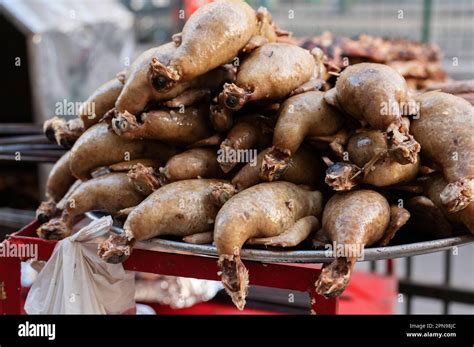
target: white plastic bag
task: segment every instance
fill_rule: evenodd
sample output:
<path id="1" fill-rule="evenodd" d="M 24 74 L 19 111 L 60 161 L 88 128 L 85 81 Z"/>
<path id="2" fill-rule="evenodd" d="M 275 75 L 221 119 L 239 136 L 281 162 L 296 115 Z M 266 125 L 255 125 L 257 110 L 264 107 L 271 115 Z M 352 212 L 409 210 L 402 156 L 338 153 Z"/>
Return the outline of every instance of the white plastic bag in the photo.
<path id="1" fill-rule="evenodd" d="M 94 221 L 71 236 L 58 242 L 51 257 L 39 274 L 29 292 L 25 305 L 25 311 L 29 314 L 119 314 L 135 306 L 134 296 L 135 290 L 134 272 L 126 272 L 121 264 L 110 264 L 105 262 L 97 256 L 97 245 L 84 243 L 106 234 L 112 225 L 112 218 L 108 216 Z"/>

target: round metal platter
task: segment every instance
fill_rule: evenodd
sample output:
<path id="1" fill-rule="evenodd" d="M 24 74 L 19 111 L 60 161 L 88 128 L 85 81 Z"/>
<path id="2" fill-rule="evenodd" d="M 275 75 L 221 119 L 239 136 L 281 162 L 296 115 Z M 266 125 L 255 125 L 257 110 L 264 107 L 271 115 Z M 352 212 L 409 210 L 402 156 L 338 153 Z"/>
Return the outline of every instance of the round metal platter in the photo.
<path id="1" fill-rule="evenodd" d="M 369 261 L 407 257 L 436 252 L 446 250 L 456 246 L 458 247 L 474 242 L 474 235 L 464 235 L 455 237 L 392 246 L 367 248 L 364 250 L 363 255 L 358 261 Z M 289 250 L 269 249 L 243 248 L 240 255 L 244 259 L 265 262 L 292 263 L 323 263 L 332 261 L 334 258 L 328 255 L 325 250 Z M 157 238 L 141 242 L 137 242 L 136 248 L 161 251 L 187 253 L 217 257 L 217 249 L 212 245 L 203 245 L 193 244 Z M 86 215 L 92 219 L 100 218 L 104 214 L 96 213 L 87 213 Z M 124 231 L 119 227 L 113 227 L 113 231 L 117 233 L 121 233 Z"/>

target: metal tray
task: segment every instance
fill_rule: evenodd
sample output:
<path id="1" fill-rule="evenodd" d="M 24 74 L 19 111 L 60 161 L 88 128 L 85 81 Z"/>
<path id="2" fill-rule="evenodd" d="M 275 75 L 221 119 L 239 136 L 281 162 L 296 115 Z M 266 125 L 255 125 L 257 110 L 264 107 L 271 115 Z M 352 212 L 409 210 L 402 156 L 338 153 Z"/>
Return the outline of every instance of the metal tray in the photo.
<path id="1" fill-rule="evenodd" d="M 474 242 L 474 235 L 463 235 L 455 237 L 393 246 L 366 248 L 364 251 L 364 257 L 358 261 L 370 261 L 414 256 L 446 250 L 455 247 L 463 246 Z M 334 258 L 326 255 L 324 250 L 290 250 L 290 251 L 271 249 L 265 249 L 243 248 L 240 255 L 244 259 L 265 262 L 292 263 L 322 263 L 331 262 Z M 182 252 L 208 256 L 217 257 L 217 249 L 212 245 L 199 245 L 157 238 L 142 242 L 138 242 L 136 247 L 143 249 L 171 252 Z M 100 218 L 103 214 L 92 212 L 85 214 L 91 219 L 95 219 Z M 124 231 L 119 227 L 114 226 L 113 231 L 117 233 L 121 233 Z"/>

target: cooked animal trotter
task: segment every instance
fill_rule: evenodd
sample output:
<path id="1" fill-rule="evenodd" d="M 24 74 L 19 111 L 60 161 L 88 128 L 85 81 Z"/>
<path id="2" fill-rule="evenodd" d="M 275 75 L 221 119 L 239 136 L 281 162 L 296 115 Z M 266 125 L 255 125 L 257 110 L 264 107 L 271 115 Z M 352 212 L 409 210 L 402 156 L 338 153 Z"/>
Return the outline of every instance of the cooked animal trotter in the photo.
<path id="1" fill-rule="evenodd" d="M 326 101 L 333 105 L 338 106 L 355 118 L 369 124 L 372 128 L 386 132 L 389 138 L 391 154 L 402 164 L 412 163 L 416 161 L 416 156 L 420 149 L 420 146 L 409 133 L 402 119 L 403 114 L 407 116 L 416 111 L 415 105 L 408 95 L 408 89 L 404 78 L 394 69 L 386 65 L 370 63 L 362 63 L 347 67 L 340 75 L 336 82 L 336 86 L 325 94 Z"/>
<path id="2" fill-rule="evenodd" d="M 96 90 L 90 96 L 81 106 L 79 110 L 79 118 L 75 118 L 71 120 L 67 121 L 63 118 L 55 117 L 49 120 L 44 123 L 44 131 L 48 139 L 66 148 L 70 148 L 84 131 L 100 121 L 107 112 L 114 107 L 116 101 L 123 87 L 123 82 L 116 77 L 102 85 Z"/>
<path id="3" fill-rule="evenodd" d="M 152 167 L 141 165 L 136 165 L 128 174 L 138 189 L 149 194 L 164 185 L 175 181 L 199 178 L 220 178 L 225 175 L 218 164 L 216 150 L 209 148 L 194 148 L 173 156 L 166 164 L 166 166 L 156 170 Z"/>
<path id="4" fill-rule="evenodd" d="M 127 112 L 117 116 L 112 120 L 112 126 L 115 133 L 121 137 L 128 139 L 151 139 L 164 141 L 182 145 L 191 144 L 195 142 L 209 137 L 214 133 L 209 120 L 209 104 L 204 103 L 199 106 L 189 106 L 182 109 L 164 109 L 154 110 L 141 114 L 138 120 L 135 116 Z"/>
<path id="5" fill-rule="evenodd" d="M 317 91 L 312 91 L 293 96 L 289 98 L 280 106 L 278 120 L 274 130 L 272 149 L 266 154 L 261 167 L 261 178 L 267 181 L 272 181 L 278 178 L 286 169 L 291 157 L 298 149 L 303 142 L 305 138 L 312 137 L 330 136 L 336 134 L 343 124 L 344 119 L 339 110 L 329 105 L 324 99 L 324 93 Z"/>
<path id="6" fill-rule="evenodd" d="M 104 123 L 99 123 L 88 129 L 76 142 L 71 150 L 70 167 L 72 174 L 77 178 L 83 180 L 89 179 L 92 171 L 97 168 L 128 160 L 147 158 L 158 160 L 165 162 L 177 152 L 174 148 L 159 142 L 148 140 L 133 140 L 125 139 L 117 135 Z"/>
<path id="7" fill-rule="evenodd" d="M 124 225 L 124 233 L 120 235 L 114 235 L 100 245 L 98 254 L 106 261 L 112 263 L 123 262 L 130 254 L 135 242 L 145 240 L 162 235 L 186 236 L 208 231 L 212 226 L 217 213 L 221 205 L 234 194 L 234 187 L 225 181 L 212 179 L 194 179 L 171 183 L 157 190 L 146 199 L 130 213 Z"/>
<path id="8" fill-rule="evenodd" d="M 420 117 L 412 121 L 411 131 L 422 148 L 422 154 L 441 168 L 448 183 L 440 194 L 441 200 L 449 212 L 457 212 L 469 205 L 474 199 L 474 107 L 467 101 L 459 97 L 440 92 L 430 92 L 415 97 L 420 104 Z"/>
<path id="9" fill-rule="evenodd" d="M 220 152 L 224 154 L 231 153 L 238 153 L 242 150 L 257 150 L 262 147 L 266 147 L 271 142 L 269 133 L 272 131 L 272 120 L 260 115 L 251 115 L 249 116 L 240 117 L 232 129 L 228 132 L 226 139 L 220 144 Z M 227 173 L 237 165 L 237 161 L 227 161 L 228 156 L 223 154 L 222 158 L 218 157 L 219 163 L 223 171 Z"/>
<path id="10" fill-rule="evenodd" d="M 347 162 L 338 162 L 330 166 L 326 172 L 326 183 L 331 186 L 337 191 L 348 190 L 352 189 L 355 185 L 362 183 L 369 184 L 378 187 L 384 187 L 402 183 L 407 183 L 414 179 L 419 171 L 420 163 L 418 155 L 415 162 L 404 165 L 399 163 L 389 156 L 387 142 L 383 133 L 378 130 L 368 130 L 357 133 L 350 138 L 347 145 L 347 150 L 351 163 Z"/>
<path id="11" fill-rule="evenodd" d="M 37 232 L 40 237 L 47 239 L 62 239 L 70 235 L 75 217 L 92 210 L 102 210 L 110 213 L 114 213 L 126 208 L 138 205 L 146 196 L 137 191 L 125 173 L 112 173 L 107 175 L 97 177 L 82 183 L 70 194 L 63 199 L 57 206 L 62 211 L 60 217 L 51 220 L 47 223 L 38 228 Z"/>
<path id="12" fill-rule="evenodd" d="M 129 73 L 125 84 L 122 91 L 117 99 L 116 105 L 116 109 L 119 114 L 126 112 L 136 115 L 143 111 L 149 102 L 153 101 L 160 102 L 172 99 L 178 97 L 184 93 L 197 88 L 202 89 L 208 89 L 212 90 L 220 86 L 225 82 L 233 81 L 235 77 L 235 73 L 233 67 L 229 66 L 220 66 L 210 71 L 187 82 L 177 84 L 167 91 L 161 90 L 161 77 L 153 73 L 153 62 L 158 61 L 168 65 L 176 51 L 175 43 L 171 42 L 155 48 L 150 49 L 142 53 L 132 64 L 129 69 Z M 197 100 L 193 98 L 189 100 L 182 100 L 184 107 Z"/>
<path id="13" fill-rule="evenodd" d="M 70 152 L 66 152 L 54 165 L 50 171 L 46 185 L 46 196 L 48 200 L 42 203 L 36 212 L 36 218 L 43 223 L 49 220 L 55 212 L 55 205 L 62 199 L 76 179 L 72 174 L 69 167 L 70 159 Z"/>
<path id="14" fill-rule="evenodd" d="M 261 183 L 239 193 L 226 202 L 217 215 L 214 228 L 214 240 L 219 256 L 218 264 L 222 272 L 221 278 L 227 292 L 231 297 L 235 305 L 241 310 L 243 309 L 248 288 L 248 272 L 240 258 L 240 250 L 245 242 L 249 241 L 253 244 L 260 244 L 287 247 L 296 245 L 308 237 L 311 232 L 316 230 L 319 226 L 318 218 L 322 210 L 322 196 L 320 192 L 307 190 L 288 182 Z"/>
<path id="15" fill-rule="evenodd" d="M 256 12 L 242 0 L 225 0 L 212 2 L 201 7 L 188 19 L 183 28 L 182 33 L 172 38 L 178 46 L 173 56 L 168 62 L 154 59 L 152 63 L 152 78 L 156 81 L 155 86 L 156 90 L 166 91 L 174 87 L 178 82 L 191 80 L 221 65 L 229 62 L 240 53 L 254 35 L 258 35 L 259 27 Z"/>
<path id="16" fill-rule="evenodd" d="M 321 161 L 308 149 L 301 147 L 291 158 L 288 164 L 286 171 L 280 176 L 279 180 L 290 182 L 296 184 L 306 185 L 311 187 L 318 188 L 324 177 L 324 170 Z M 237 173 L 232 179 L 232 183 L 238 191 L 240 191 L 257 184 L 261 182 L 259 175 L 264 156 L 271 150 L 268 148 L 259 153 L 255 163 L 248 163 L 241 169 Z"/>
<path id="17" fill-rule="evenodd" d="M 238 70 L 235 82 L 231 84 L 228 83 L 224 84 L 224 89 L 218 97 L 219 105 L 234 111 L 241 109 L 246 103 L 250 102 L 263 101 L 268 102 L 281 100 L 287 97 L 292 92 L 303 84 L 313 79 L 320 77 L 323 64 L 319 61 L 308 51 L 302 48 L 292 45 L 284 43 L 268 43 L 253 51 L 242 63 Z"/>
<path id="18" fill-rule="evenodd" d="M 340 296 L 347 286 L 354 266 L 365 246 L 369 246 L 378 242 L 381 246 L 387 245 L 397 231 L 406 223 L 410 216 L 407 210 L 394 206 L 390 207 L 386 199 L 379 193 L 369 190 L 357 190 L 352 192 L 337 193 L 329 200 L 324 209 L 322 220 L 322 229 L 316 234 L 315 246 L 330 244 L 346 248 L 350 247 L 352 251 L 343 257 L 338 257 L 328 265 L 323 267 L 321 274 L 315 285 L 317 293 L 329 297 Z"/>

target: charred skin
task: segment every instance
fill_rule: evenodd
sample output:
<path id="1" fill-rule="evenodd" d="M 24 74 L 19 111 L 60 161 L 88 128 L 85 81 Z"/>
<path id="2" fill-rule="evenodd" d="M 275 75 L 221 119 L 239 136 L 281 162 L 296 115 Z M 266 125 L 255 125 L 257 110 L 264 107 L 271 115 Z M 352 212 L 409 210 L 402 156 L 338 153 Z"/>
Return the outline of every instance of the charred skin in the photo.
<path id="1" fill-rule="evenodd" d="M 214 90 L 220 86 L 225 82 L 232 82 L 235 78 L 235 72 L 233 68 L 228 66 L 220 66 L 190 81 L 177 84 L 172 88 L 166 91 L 162 90 L 163 83 L 166 83 L 160 75 L 156 75 L 154 67 L 158 64 L 168 64 L 176 51 L 175 43 L 171 42 L 161 46 L 147 50 L 140 55 L 131 65 L 127 79 L 122 91 L 118 97 L 116 104 L 117 111 L 120 115 L 126 111 L 134 115 L 136 115 L 143 111 L 149 102 L 153 101 L 158 102 L 174 99 L 188 90 L 194 88 Z"/>
<path id="2" fill-rule="evenodd" d="M 226 139 L 220 144 L 220 149 L 221 153 L 227 153 L 230 151 L 236 152 L 240 150 L 256 150 L 262 147 L 262 145 L 266 147 L 270 143 L 269 134 L 271 131 L 271 121 L 263 116 L 257 115 L 250 115 L 252 116 L 241 117 L 227 135 Z M 222 170 L 226 173 L 232 170 L 238 162 L 230 162 L 218 159 Z"/>
<path id="3" fill-rule="evenodd" d="M 233 0 L 213 2 L 200 7 L 189 19 L 184 26 L 178 42 L 180 43 L 171 60 L 167 62 L 159 60 L 153 64 L 153 77 L 160 81 L 155 87 L 159 91 L 167 91 L 184 81 L 189 81 L 219 66 L 227 63 L 237 56 L 252 37 L 258 33 L 258 25 L 255 11 L 243 1 Z"/>
<path id="4" fill-rule="evenodd" d="M 192 106 L 186 107 L 182 110 L 172 109 L 165 109 L 149 111 L 142 114 L 138 123 L 135 116 L 127 112 L 117 116 L 112 121 L 112 128 L 117 135 L 126 139 L 145 139 L 158 140 L 176 144 L 185 145 L 210 137 L 214 133 L 209 120 L 209 104 L 204 104 L 200 106 Z"/>
<path id="5" fill-rule="evenodd" d="M 470 103 L 459 97 L 440 92 L 431 92 L 420 95 L 416 99 L 420 104 L 420 117 L 412 121 L 411 130 L 416 139 L 422 145 L 422 154 L 441 168 L 448 183 L 441 193 L 441 200 L 449 212 L 457 212 L 468 206 L 474 200 L 474 143 L 473 139 L 474 127 L 474 108 Z"/>
<path id="6" fill-rule="evenodd" d="M 280 107 L 278 116 L 278 120 L 274 130 L 273 141 L 273 148 L 266 155 L 262 164 L 261 171 L 261 178 L 267 181 L 271 181 L 277 179 L 283 173 L 287 166 L 292 155 L 296 152 L 303 142 L 305 138 L 309 137 L 328 136 L 336 134 L 343 124 L 344 120 L 338 109 L 329 105 L 324 99 L 324 93 L 317 91 L 311 91 L 288 98 Z"/>
<path id="7" fill-rule="evenodd" d="M 218 189 L 227 195 L 234 188 L 225 181 L 210 179 L 194 179 L 175 182 L 164 186 L 153 193 L 130 213 L 124 225 L 124 232 L 123 237 L 118 244 L 119 248 L 114 247 L 118 242 L 102 243 L 102 255 L 113 254 L 115 259 L 125 260 L 134 242 L 145 240 L 162 235 L 186 236 L 207 231 L 212 227 L 216 215 L 220 207 L 215 198 L 219 197 Z M 124 243 L 129 248 L 122 249 Z"/>
<path id="8" fill-rule="evenodd" d="M 280 177 L 281 180 L 300 185 L 305 185 L 318 188 L 319 183 L 321 182 L 324 176 L 324 170 L 321 163 L 316 159 L 311 151 L 301 147 L 290 160 L 286 170 Z M 232 180 L 232 183 L 238 191 L 244 190 L 261 182 L 259 175 L 262 162 L 265 155 L 271 149 L 265 149 L 258 154 L 255 165 L 252 163 L 248 163 L 241 169 L 237 173 Z"/>
<path id="9" fill-rule="evenodd" d="M 309 51 L 296 46 L 284 43 L 268 43 L 255 50 L 244 60 L 239 68 L 235 82 L 231 84 L 226 84 L 223 91 L 218 98 L 220 106 L 236 111 L 243 107 L 247 102 L 263 101 L 268 102 L 281 100 L 287 97 L 297 88 L 303 84 L 314 78 L 318 78 L 318 66 L 314 58 Z"/>
<path id="10" fill-rule="evenodd" d="M 329 200 L 324 209 L 322 220 L 322 231 L 331 243 L 334 242 L 341 245 L 357 245 L 359 248 L 372 245 L 383 237 L 390 221 L 390 206 L 384 197 L 375 191 L 365 190 L 359 190 L 355 191 L 338 193 Z M 316 290 L 318 294 L 328 297 L 340 296 L 348 285 L 353 268 L 357 260 L 357 256 L 351 257 L 338 258 L 328 265 L 324 267 L 316 284 Z"/>
<path id="11" fill-rule="evenodd" d="M 71 150 L 70 167 L 72 173 L 77 179 L 86 180 L 90 178 L 90 174 L 95 168 L 106 166 L 127 160 L 149 158 L 165 162 L 177 151 L 172 147 L 155 141 L 147 140 L 133 140 L 125 139 L 115 134 L 106 123 L 99 123 L 90 128 L 80 137 Z"/>
<path id="12" fill-rule="evenodd" d="M 336 83 L 335 92 L 327 93 L 327 102 L 335 103 L 350 115 L 357 119 L 368 123 L 372 128 L 383 131 L 389 131 L 390 146 L 394 151 L 394 156 L 401 164 L 414 162 L 420 149 L 418 144 L 408 132 L 407 128 L 403 126 L 402 115 L 408 115 L 403 106 L 408 105 L 411 100 L 408 95 L 408 89 L 404 78 L 394 69 L 386 65 L 370 63 L 362 63 L 348 66 L 340 75 Z"/>
<path id="13" fill-rule="evenodd" d="M 125 208 L 137 205 L 146 197 L 142 194 L 137 192 L 125 173 L 112 173 L 107 175 L 98 177 L 82 183 L 69 195 L 64 198 L 57 206 L 62 209 L 61 215 L 38 228 L 37 232 L 40 237 L 47 239 L 62 239 L 70 235 L 75 217 L 87 212 L 94 210 L 100 210 L 114 213 Z"/>
<path id="14" fill-rule="evenodd" d="M 219 256 L 218 264 L 222 272 L 222 281 L 228 293 L 237 307 L 241 310 L 245 304 L 245 298 L 248 286 L 248 273 L 240 259 L 240 249 L 246 241 L 252 238 L 267 238 L 281 235 L 293 227 L 298 220 L 310 216 L 320 216 L 322 208 L 322 197 L 320 192 L 306 190 L 287 182 L 272 182 L 259 184 L 244 190 L 231 198 L 221 209 L 217 215 L 214 230 L 214 240 Z"/>

